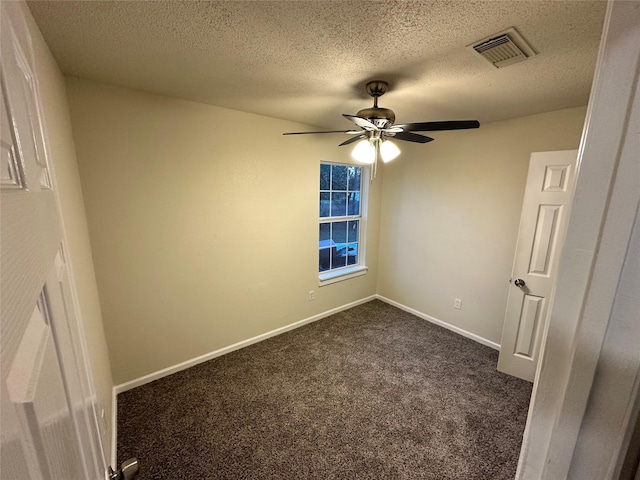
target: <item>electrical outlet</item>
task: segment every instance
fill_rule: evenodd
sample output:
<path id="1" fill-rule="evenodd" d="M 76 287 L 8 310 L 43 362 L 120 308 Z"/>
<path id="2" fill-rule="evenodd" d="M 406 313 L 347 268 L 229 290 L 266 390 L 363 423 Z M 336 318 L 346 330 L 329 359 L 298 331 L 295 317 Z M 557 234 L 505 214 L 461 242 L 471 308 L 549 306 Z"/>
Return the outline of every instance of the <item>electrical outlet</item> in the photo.
<path id="1" fill-rule="evenodd" d="M 462 301 L 461 299 L 454 299 L 454 308 L 459 310 L 461 309 Z"/>
<path id="2" fill-rule="evenodd" d="M 315 293 L 312 289 L 310 292 L 309 290 L 308 296 L 308 300 L 311 301 L 315 299 Z"/>

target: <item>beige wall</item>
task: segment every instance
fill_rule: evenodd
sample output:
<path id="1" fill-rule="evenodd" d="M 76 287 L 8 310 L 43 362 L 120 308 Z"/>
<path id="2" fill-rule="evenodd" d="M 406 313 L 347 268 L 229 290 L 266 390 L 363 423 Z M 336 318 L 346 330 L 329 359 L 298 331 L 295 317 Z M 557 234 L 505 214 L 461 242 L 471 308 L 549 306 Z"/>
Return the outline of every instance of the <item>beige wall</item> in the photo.
<path id="1" fill-rule="evenodd" d="M 375 294 L 380 178 L 372 185 L 367 252 L 369 274 L 318 289 L 317 268 L 317 236 L 319 160 L 348 161 L 349 149 L 338 149 L 339 136 L 282 137 L 282 132 L 309 129 L 305 125 L 68 77 L 67 84 L 74 133 L 114 380 L 122 383 L 348 303 Z M 309 302 L 308 291 L 315 290 L 316 300 Z"/>
<path id="2" fill-rule="evenodd" d="M 113 385 L 92 259 L 82 193 L 76 159 L 64 79 L 59 69 L 26 6 L 25 11 L 34 50 L 36 73 L 40 89 L 45 128 L 49 144 L 56 191 L 60 207 L 68 250 L 66 254 L 75 282 L 79 312 L 85 334 L 94 383 L 99 407 L 105 409 L 106 418 L 111 419 L 111 406 Z M 111 453 L 111 421 L 100 424 L 103 443 L 107 460 Z"/>
<path id="3" fill-rule="evenodd" d="M 300 124 L 68 77 L 67 86 L 101 300 L 115 382 L 122 383 L 376 293 L 499 344 L 530 152 L 577 148 L 586 109 L 582 107 L 482 125 L 481 130 L 437 133 L 437 141 L 428 145 L 402 144 L 403 156 L 385 167 L 385 178 L 373 182 L 367 253 L 369 274 L 318 289 L 316 235 L 318 160 L 348 161 L 348 149 L 337 149 L 335 137 L 281 137 L 282 132 L 308 128 Z M 453 298 L 463 299 L 463 310 L 453 310 Z M 308 302 L 308 290 L 316 291 L 316 300 Z"/>
<path id="4" fill-rule="evenodd" d="M 481 125 L 479 130 L 435 133 L 436 142 L 416 146 L 403 143 L 403 155 L 397 160 L 385 166 L 380 227 L 379 268 L 377 292 L 381 295 L 493 342 L 500 344 L 501 333 L 530 153 L 536 151 L 576 149 L 579 143 L 586 111 L 586 106 Z M 462 310 L 453 309 L 454 298 L 462 299 Z"/>

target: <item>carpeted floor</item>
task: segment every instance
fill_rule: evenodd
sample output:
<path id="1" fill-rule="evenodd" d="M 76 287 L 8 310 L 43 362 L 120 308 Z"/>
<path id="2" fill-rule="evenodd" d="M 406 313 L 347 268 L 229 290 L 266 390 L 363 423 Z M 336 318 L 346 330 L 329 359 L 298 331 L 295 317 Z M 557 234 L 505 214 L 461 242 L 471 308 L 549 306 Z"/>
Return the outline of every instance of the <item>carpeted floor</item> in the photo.
<path id="1" fill-rule="evenodd" d="M 136 456 L 141 464 L 140 480 L 217 479 L 510 479 L 514 478 L 532 385 L 496 371 L 497 353 L 491 349 L 376 300 L 118 395 L 118 460 Z"/>

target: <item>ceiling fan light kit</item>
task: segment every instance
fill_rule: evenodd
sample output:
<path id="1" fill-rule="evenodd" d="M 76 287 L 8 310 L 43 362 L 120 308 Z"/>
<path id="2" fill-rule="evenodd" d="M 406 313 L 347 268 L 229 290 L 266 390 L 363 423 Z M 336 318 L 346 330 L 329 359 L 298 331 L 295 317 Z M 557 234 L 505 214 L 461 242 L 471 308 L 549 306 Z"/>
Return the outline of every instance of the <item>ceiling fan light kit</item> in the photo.
<path id="1" fill-rule="evenodd" d="M 401 152 L 399 148 L 390 140 L 386 140 L 381 143 L 380 147 L 380 151 L 383 162 L 387 163 L 396 158 Z"/>
<path id="2" fill-rule="evenodd" d="M 391 161 L 400 154 L 400 150 L 389 138 L 417 143 L 427 143 L 434 140 L 433 138 L 412 132 L 440 131 L 479 128 L 479 122 L 475 120 L 424 122 L 401 124 L 395 125 L 395 114 L 392 110 L 378 106 L 378 98 L 388 91 L 388 83 L 379 79 L 366 83 L 366 91 L 374 100 L 373 107 L 362 109 L 355 115 L 343 114 L 343 116 L 358 126 L 360 130 L 302 132 L 289 132 L 282 135 L 290 135 L 336 133 L 354 135 L 340 144 L 342 146 L 358 142 L 351 154 L 354 159 L 362 163 L 374 165 L 371 179 L 375 177 L 379 158 L 385 163 Z"/>
<path id="3" fill-rule="evenodd" d="M 369 164 L 373 164 L 376 157 L 376 148 L 375 143 L 367 139 L 361 139 L 356 145 L 351 154 L 352 158 L 360 163 Z M 395 143 L 389 140 L 379 140 L 380 146 L 379 151 L 380 157 L 384 163 L 388 163 L 397 157 L 401 152 Z"/>
<path id="4" fill-rule="evenodd" d="M 365 139 L 363 139 L 358 142 L 354 148 L 351 153 L 352 158 L 357 161 L 361 163 L 367 164 L 371 164 L 374 162 L 375 154 L 375 147 L 371 143 L 371 142 Z"/>

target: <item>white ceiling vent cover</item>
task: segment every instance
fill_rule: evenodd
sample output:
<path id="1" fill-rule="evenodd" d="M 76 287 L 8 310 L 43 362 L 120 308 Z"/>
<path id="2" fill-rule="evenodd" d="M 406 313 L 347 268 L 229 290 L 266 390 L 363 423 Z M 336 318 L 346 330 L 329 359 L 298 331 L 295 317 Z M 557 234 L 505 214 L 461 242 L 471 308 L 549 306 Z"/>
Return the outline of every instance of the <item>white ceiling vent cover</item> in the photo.
<path id="1" fill-rule="evenodd" d="M 536 54 L 532 47 L 528 44 L 516 30 L 512 27 L 502 32 L 497 33 L 468 46 L 470 48 L 497 68 L 502 68 L 525 60 Z"/>

